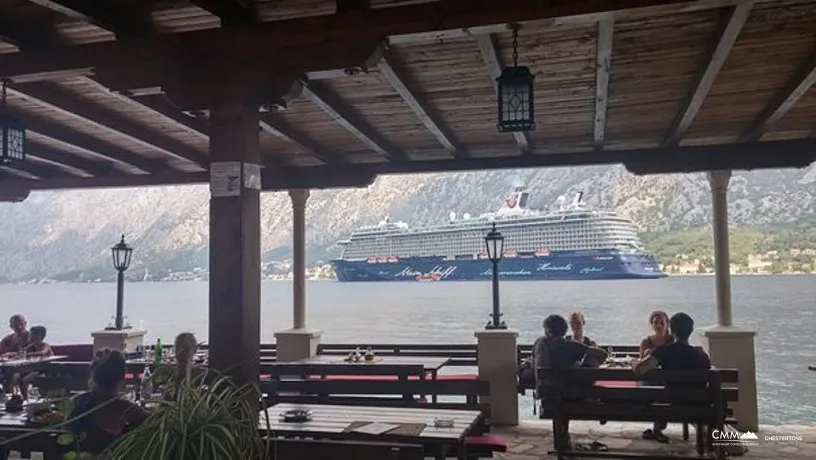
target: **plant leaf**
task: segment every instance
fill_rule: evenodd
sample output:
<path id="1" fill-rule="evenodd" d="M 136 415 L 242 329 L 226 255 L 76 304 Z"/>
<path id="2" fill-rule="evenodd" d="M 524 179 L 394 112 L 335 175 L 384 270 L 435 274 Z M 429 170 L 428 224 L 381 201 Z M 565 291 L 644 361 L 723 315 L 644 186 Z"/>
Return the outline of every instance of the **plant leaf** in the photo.
<path id="1" fill-rule="evenodd" d="M 75 442 L 76 438 L 74 434 L 69 432 L 67 432 L 59 435 L 56 440 L 57 444 L 58 444 L 62 446 L 67 446 L 72 444 Z"/>

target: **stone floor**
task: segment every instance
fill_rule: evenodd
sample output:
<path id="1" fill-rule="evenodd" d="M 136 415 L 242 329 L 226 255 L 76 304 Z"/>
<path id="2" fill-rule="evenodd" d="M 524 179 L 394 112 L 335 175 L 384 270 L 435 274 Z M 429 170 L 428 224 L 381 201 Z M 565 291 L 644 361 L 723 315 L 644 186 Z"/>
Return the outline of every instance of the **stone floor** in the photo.
<path id="1" fill-rule="evenodd" d="M 596 441 L 606 444 L 611 452 L 619 451 L 634 452 L 658 452 L 671 455 L 688 455 L 694 453 L 694 429 L 690 428 L 690 442 L 683 441 L 681 425 L 670 425 L 666 432 L 671 439 L 671 443 L 667 445 L 641 439 L 641 432 L 648 427 L 643 424 L 608 422 L 604 427 L 595 422 L 572 422 L 570 428 L 572 443 L 589 443 Z M 757 434 L 759 438 L 755 446 L 748 446 L 748 452 L 740 458 L 769 460 L 786 459 L 816 459 L 816 428 L 798 425 L 762 426 Z M 503 436 L 508 440 L 508 452 L 496 457 L 507 460 L 535 460 L 556 458 L 547 454 L 552 448 L 552 426 L 550 421 L 523 421 L 520 426 L 511 428 L 495 428 L 491 431 Z M 802 441 L 787 444 L 772 440 L 765 440 L 770 436 L 802 436 Z"/>

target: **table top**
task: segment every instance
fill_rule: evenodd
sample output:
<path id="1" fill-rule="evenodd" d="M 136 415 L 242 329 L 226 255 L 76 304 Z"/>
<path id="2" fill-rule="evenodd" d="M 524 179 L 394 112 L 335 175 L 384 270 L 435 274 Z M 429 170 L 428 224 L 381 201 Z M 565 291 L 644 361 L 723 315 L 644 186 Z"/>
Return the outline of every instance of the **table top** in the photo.
<path id="1" fill-rule="evenodd" d="M 13 358 L 15 359 L 0 359 L 0 368 L 13 368 L 37 365 L 40 364 L 47 363 L 68 358 L 68 355 L 53 355 L 55 356 L 40 357 L 21 359 Z"/>
<path id="2" fill-rule="evenodd" d="M 268 408 L 269 426 L 267 428 L 266 415 L 262 410 L 259 416 L 259 431 L 268 430 L 280 435 L 318 435 L 349 438 L 360 436 L 357 432 L 343 432 L 354 421 L 377 422 L 395 424 L 406 423 L 423 423 L 427 426 L 412 440 L 424 443 L 456 443 L 461 441 L 473 428 L 483 415 L 480 411 L 450 410 L 419 408 L 325 405 L 313 404 L 279 404 Z M 300 423 L 281 422 L 280 413 L 295 409 L 312 411 L 312 421 Z M 437 428 L 433 426 L 436 418 L 453 420 L 454 424 L 452 428 Z"/>
<path id="3" fill-rule="evenodd" d="M 331 365 L 346 366 L 350 365 L 371 366 L 395 366 L 404 365 L 408 366 L 415 365 L 422 365 L 426 371 L 434 371 L 438 370 L 450 362 L 450 357 L 444 357 L 384 356 L 376 356 L 374 362 L 364 362 L 354 363 L 345 361 L 346 356 L 334 355 L 318 355 L 313 357 L 307 358 L 292 362 L 286 364 L 321 365 Z"/>

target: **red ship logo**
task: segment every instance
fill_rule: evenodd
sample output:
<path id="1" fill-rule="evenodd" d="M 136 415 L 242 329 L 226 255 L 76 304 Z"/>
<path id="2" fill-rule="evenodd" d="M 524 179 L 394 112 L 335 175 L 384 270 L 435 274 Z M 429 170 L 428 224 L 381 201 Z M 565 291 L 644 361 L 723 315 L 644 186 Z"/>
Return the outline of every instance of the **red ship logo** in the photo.
<path id="1" fill-rule="evenodd" d="M 512 209 L 513 208 L 516 206 L 517 202 L 516 198 L 514 197 L 512 197 L 505 200 L 507 207 Z"/>

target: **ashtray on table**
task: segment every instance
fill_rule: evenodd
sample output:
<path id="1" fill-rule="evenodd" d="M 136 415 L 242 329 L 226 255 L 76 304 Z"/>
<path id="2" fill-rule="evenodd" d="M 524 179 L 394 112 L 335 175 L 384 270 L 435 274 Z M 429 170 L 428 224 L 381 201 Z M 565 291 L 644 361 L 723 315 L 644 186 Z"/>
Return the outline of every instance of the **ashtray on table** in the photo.
<path id="1" fill-rule="evenodd" d="M 301 423 L 313 420 L 312 419 L 312 412 L 308 410 L 302 409 L 296 409 L 290 410 L 280 413 L 280 418 L 282 422 L 293 423 Z"/>

